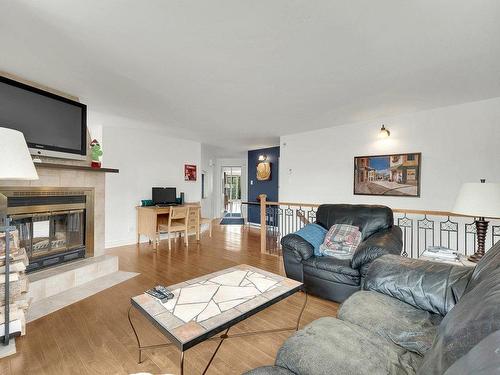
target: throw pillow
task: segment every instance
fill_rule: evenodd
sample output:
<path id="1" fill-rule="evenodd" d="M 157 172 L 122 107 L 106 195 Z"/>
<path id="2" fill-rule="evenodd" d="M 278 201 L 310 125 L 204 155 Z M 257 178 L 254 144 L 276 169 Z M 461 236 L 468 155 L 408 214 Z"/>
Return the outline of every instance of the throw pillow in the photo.
<path id="1" fill-rule="evenodd" d="M 347 259 L 351 258 L 354 252 L 360 243 L 362 238 L 361 232 L 358 227 L 346 224 L 334 224 L 326 234 L 324 242 L 320 247 L 320 251 L 322 255 L 335 257 L 343 259 Z"/>

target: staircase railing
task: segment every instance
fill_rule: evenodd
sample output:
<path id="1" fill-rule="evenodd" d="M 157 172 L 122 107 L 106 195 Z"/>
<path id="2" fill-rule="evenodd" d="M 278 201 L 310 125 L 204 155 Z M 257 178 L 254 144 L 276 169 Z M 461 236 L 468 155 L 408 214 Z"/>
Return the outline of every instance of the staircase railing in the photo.
<path id="1" fill-rule="evenodd" d="M 416 258 L 420 256 L 424 250 L 430 246 L 442 246 L 456 250 L 465 255 L 470 255 L 475 252 L 477 244 L 475 221 L 473 217 L 462 216 L 446 211 L 418 210 L 393 208 L 395 225 L 399 226 L 403 233 L 403 249 L 401 255 Z M 276 254 L 281 254 L 280 240 L 283 236 L 296 231 L 308 224 L 316 221 L 316 215 L 319 204 L 315 204 L 299 202 L 272 202 L 267 200 L 265 195 L 260 195 L 260 222 L 265 224 L 260 226 L 260 242 L 261 252 Z M 500 220 L 491 220 L 486 243 L 487 249 L 500 240 Z"/>

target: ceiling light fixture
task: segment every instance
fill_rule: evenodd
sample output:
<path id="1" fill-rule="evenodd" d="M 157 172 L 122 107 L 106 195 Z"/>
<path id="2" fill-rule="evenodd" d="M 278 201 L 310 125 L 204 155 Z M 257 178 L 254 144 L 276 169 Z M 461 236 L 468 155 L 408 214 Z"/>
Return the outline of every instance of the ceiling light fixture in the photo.
<path id="1" fill-rule="evenodd" d="M 267 155 L 263 154 L 262 154 L 258 156 L 258 161 L 261 162 L 266 161 L 267 159 Z"/>

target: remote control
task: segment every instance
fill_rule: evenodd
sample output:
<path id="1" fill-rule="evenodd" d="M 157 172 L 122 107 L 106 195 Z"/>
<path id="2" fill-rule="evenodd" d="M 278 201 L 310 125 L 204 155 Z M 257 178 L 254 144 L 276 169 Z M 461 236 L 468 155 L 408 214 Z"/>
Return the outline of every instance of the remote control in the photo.
<path id="1" fill-rule="evenodd" d="M 150 289 L 145 292 L 150 295 L 156 299 L 163 303 L 167 301 L 168 299 L 168 297 L 162 293 L 159 292 L 155 289 Z"/>
<path id="2" fill-rule="evenodd" d="M 174 298 L 174 294 L 165 287 L 160 285 L 159 285 L 154 288 L 157 292 L 158 292 L 164 295 L 167 299 L 171 299 Z"/>

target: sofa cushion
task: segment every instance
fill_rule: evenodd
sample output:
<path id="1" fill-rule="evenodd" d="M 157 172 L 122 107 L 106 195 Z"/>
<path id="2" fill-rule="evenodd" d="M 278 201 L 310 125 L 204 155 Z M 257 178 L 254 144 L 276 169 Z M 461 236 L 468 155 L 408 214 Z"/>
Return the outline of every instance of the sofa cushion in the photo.
<path id="1" fill-rule="evenodd" d="M 483 375 L 500 374 L 500 353 L 498 349 L 500 346 L 500 331 L 495 331 L 470 350 L 467 354 L 458 360 L 446 371 L 444 375 L 468 375 L 472 374 L 477 375 Z"/>
<path id="2" fill-rule="evenodd" d="M 351 375 L 355 374 L 378 375 L 394 374 L 392 375 L 414 374 L 421 360 L 421 356 L 397 346 L 384 338 L 354 324 L 329 317 L 318 319 L 293 335 L 286 341 L 277 354 L 276 365 L 287 369 L 296 374 L 313 375 Z"/>
<path id="3" fill-rule="evenodd" d="M 350 285 L 359 285 L 360 281 L 360 276 L 359 271 L 351 268 L 349 259 L 340 259 L 332 257 L 312 257 L 307 260 L 303 261 L 304 271 L 305 274 L 309 274 L 326 280 L 343 283 Z"/>
<path id="4" fill-rule="evenodd" d="M 325 204 L 319 206 L 316 216 L 317 223 L 328 229 L 335 224 L 347 224 L 357 226 L 362 233 L 362 238 L 365 239 L 374 233 L 381 230 L 389 228 L 393 225 L 393 212 L 389 207 L 376 205 L 360 205 L 338 204 Z"/>
<path id="5" fill-rule="evenodd" d="M 341 305 L 337 317 L 340 319 L 355 324 L 381 336 L 408 350 L 423 355 L 432 345 L 438 326 L 442 319 L 441 315 L 431 313 L 414 307 L 406 303 L 380 293 L 367 291 L 359 291 L 354 294 Z"/>
<path id="6" fill-rule="evenodd" d="M 382 230 L 372 235 L 359 244 L 353 255 L 351 263 L 351 268 L 359 269 L 376 259 L 384 255 L 391 254 L 400 256 L 403 244 L 402 237 L 402 232 L 400 228 L 396 226 L 393 226 L 387 229 Z"/>
<path id="7" fill-rule="evenodd" d="M 493 272 L 500 267 L 500 240 L 493 247 L 488 250 L 483 258 L 479 261 L 474 270 L 465 291 L 467 293 L 483 280 L 489 277 L 489 274 Z"/>
<path id="8" fill-rule="evenodd" d="M 460 285 L 464 279 L 469 280 L 473 268 L 418 259 L 414 259 L 391 255 L 385 255 L 374 260 L 368 270 L 363 288 L 385 294 L 427 311 L 445 316 L 457 303 L 458 291 L 453 289 L 455 284 Z"/>
<path id="9" fill-rule="evenodd" d="M 454 363 L 488 335 L 500 329 L 500 268 L 492 272 L 469 292 L 464 294 L 460 300 L 444 318 L 438 328 L 437 335 L 432 347 L 425 354 L 422 367 L 418 373 L 423 375 L 442 374 Z"/>

